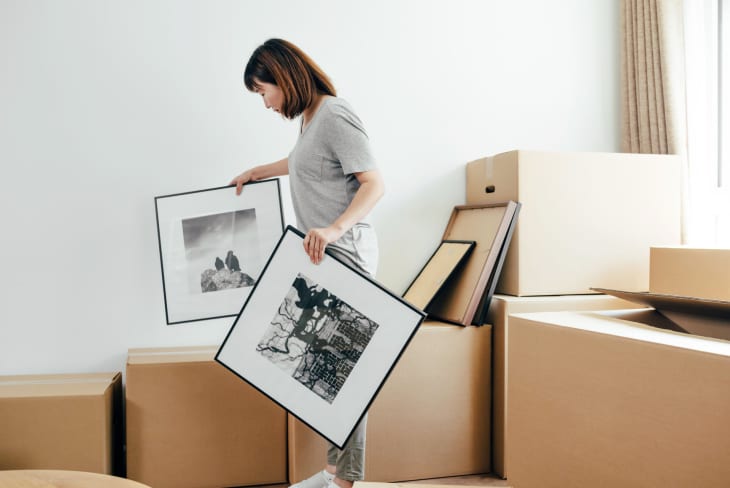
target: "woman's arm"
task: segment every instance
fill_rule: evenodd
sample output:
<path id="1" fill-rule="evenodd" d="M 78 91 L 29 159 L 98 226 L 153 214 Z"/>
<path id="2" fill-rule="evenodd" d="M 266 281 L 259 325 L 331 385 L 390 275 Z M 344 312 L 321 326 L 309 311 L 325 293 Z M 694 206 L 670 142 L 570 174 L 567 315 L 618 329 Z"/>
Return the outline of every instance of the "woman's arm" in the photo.
<path id="1" fill-rule="evenodd" d="M 288 158 L 284 158 L 284 159 L 271 163 L 258 166 L 245 171 L 233 179 L 229 184 L 232 185 L 236 185 L 236 194 L 239 196 L 242 190 L 242 186 L 250 181 L 255 181 L 268 178 L 287 175 L 289 174 L 288 165 Z"/>
<path id="2" fill-rule="evenodd" d="M 382 176 L 378 170 L 373 170 L 353 174 L 361 184 L 349 206 L 329 227 L 310 229 L 304 239 L 304 248 L 313 263 L 318 264 L 323 258 L 326 245 L 340 238 L 343 234 L 366 216 L 373 208 L 384 193 L 384 184 Z"/>

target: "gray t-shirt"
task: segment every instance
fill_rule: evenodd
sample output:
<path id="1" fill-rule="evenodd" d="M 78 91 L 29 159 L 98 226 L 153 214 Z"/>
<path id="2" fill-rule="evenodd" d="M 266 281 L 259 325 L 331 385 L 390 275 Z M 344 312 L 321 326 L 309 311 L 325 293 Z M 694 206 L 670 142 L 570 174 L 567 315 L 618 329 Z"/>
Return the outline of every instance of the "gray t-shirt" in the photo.
<path id="1" fill-rule="evenodd" d="M 360 185 L 353 173 L 377 169 L 367 134 L 360 120 L 346 101 L 335 97 L 327 97 L 322 103 L 310 122 L 301 132 L 294 147 L 288 157 L 291 194 L 298 226 L 303 231 L 330 226 L 350 205 Z M 377 267 L 378 251 L 376 235 L 367 218 L 352 227 L 338 240 L 330 244 L 328 248 L 362 270 L 374 275 Z"/>

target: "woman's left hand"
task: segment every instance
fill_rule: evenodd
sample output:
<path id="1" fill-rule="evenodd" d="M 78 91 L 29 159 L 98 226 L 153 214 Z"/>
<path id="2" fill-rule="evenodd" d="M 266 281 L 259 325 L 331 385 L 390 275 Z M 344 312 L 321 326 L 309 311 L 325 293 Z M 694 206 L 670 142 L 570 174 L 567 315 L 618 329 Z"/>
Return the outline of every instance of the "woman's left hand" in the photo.
<path id="1" fill-rule="evenodd" d="M 335 241 L 341 237 L 343 233 L 332 226 L 325 228 L 316 228 L 309 230 L 304 239 L 303 244 L 305 252 L 307 253 L 314 264 L 319 264 L 324 256 L 326 246 L 330 243 Z"/>

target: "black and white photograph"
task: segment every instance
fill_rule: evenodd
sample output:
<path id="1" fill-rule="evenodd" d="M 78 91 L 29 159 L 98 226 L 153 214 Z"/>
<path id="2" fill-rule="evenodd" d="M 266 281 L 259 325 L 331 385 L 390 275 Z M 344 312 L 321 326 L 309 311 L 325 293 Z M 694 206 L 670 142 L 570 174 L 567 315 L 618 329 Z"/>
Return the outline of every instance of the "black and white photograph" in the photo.
<path id="1" fill-rule="evenodd" d="M 327 402 L 332 403 L 362 355 L 378 328 L 377 324 L 339 298 L 300 273 L 294 280 L 290 289 L 279 307 L 264 336 L 257 346 L 257 351 L 295 379 Z"/>
<path id="2" fill-rule="evenodd" d="M 314 264 L 303 249 L 304 233 L 288 225 L 265 265 L 252 291 L 214 358 L 232 373 L 261 392 L 338 447 L 342 448 L 373 401 L 425 317 L 425 313 L 392 292 L 373 279 L 339 260 L 335 254 L 327 249 L 321 262 Z"/>
<path id="3" fill-rule="evenodd" d="M 191 293 L 200 293 L 215 292 L 228 289 L 253 286 L 262 266 L 258 245 L 258 235 L 255 208 L 229 212 L 185 219 L 182 223 L 186 259 L 189 269 L 189 284 Z"/>
<path id="4" fill-rule="evenodd" d="M 284 224 L 279 179 L 249 182 L 238 196 L 234 186 L 221 187 L 155 197 L 155 205 L 163 291 L 167 324 L 175 324 L 236 316 L 255 285 L 266 261 L 273 250 L 284 229 Z"/>

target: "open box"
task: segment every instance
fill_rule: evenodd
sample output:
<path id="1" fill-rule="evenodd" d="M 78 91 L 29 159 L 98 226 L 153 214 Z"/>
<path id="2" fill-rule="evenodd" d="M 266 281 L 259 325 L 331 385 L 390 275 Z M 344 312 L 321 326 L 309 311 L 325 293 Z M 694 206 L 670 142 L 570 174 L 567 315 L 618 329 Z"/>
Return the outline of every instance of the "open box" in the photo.
<path id="1" fill-rule="evenodd" d="M 594 312 L 550 312 L 511 315 L 508 354 L 509 372 L 507 415 L 510 427 L 506 447 L 510 463 L 509 481 L 515 486 L 572 487 L 597 486 L 684 486 L 725 487 L 730 476 L 730 465 L 726 462 L 730 441 L 730 341 L 685 333 L 691 325 L 674 317 L 670 321 L 665 310 L 642 309 Z M 701 315 L 680 312 L 699 321 L 730 327 L 730 319 L 709 314 Z"/>
<path id="2" fill-rule="evenodd" d="M 663 319 L 661 323 L 661 327 L 671 330 L 707 337 L 730 340 L 730 301 L 671 295 L 648 292 L 634 292 L 597 288 L 593 289 L 598 292 L 608 294 L 635 303 L 656 309 Z"/>

